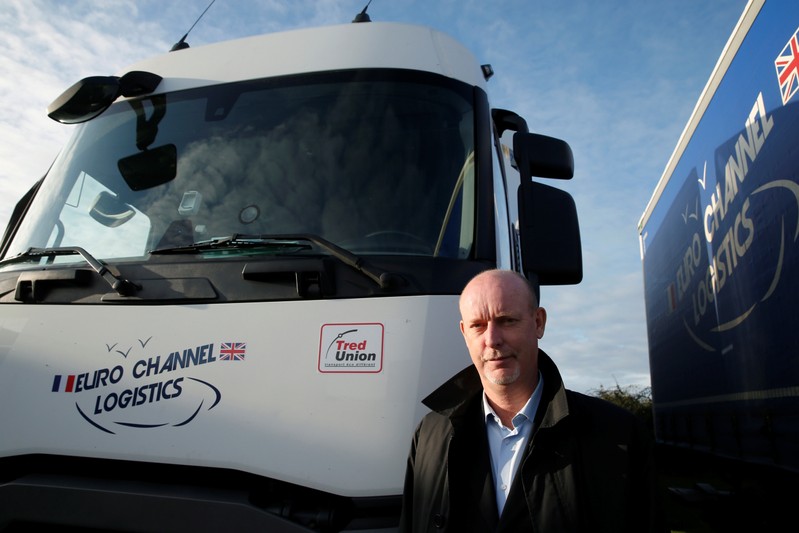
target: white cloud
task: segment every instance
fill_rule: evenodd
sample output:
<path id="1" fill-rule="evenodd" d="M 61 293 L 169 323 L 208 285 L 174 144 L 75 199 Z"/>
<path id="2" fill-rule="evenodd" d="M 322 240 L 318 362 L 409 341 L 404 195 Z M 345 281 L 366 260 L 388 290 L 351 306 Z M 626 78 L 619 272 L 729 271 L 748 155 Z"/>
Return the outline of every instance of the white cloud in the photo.
<path id="1" fill-rule="evenodd" d="M 15 202 L 30 186 L 44 174 L 71 132 L 71 127 L 58 124 L 46 117 L 46 108 L 58 95 L 79 79 L 92 75 L 110 75 L 141 57 L 169 49 L 150 23 L 130 24 L 140 14 L 134 2 L 87 1 L 70 3 L 13 0 L 0 5 L 0 25 L 8 30 L 0 34 L 0 68 L 4 73 L 0 85 L 0 158 L 0 193 L 5 200 L 0 206 L 0 224 L 5 225 Z"/>

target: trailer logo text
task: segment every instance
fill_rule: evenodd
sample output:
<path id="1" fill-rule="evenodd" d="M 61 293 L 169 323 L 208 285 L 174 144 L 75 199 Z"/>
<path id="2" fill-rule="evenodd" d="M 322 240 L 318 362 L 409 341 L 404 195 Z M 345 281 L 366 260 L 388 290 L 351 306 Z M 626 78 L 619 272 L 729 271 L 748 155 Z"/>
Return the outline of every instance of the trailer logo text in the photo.
<path id="1" fill-rule="evenodd" d="M 754 205 L 769 202 L 771 212 L 776 214 L 775 194 L 785 199 L 783 210 L 799 206 L 799 184 L 789 179 L 777 178 L 749 185 L 751 167 L 757 162 L 774 128 L 774 117 L 766 112 L 763 96 L 759 93 L 744 123 L 744 130 L 729 147 L 729 156 L 717 154 L 717 164 L 723 164 L 723 176 L 719 176 L 714 188 L 707 183 L 707 173 L 697 180 L 703 191 L 708 188 L 709 198 L 700 211 L 698 203 L 692 212 L 688 208 L 682 216 L 685 225 L 693 228 L 693 235 L 676 269 L 674 281 L 666 290 L 670 311 L 674 311 L 685 298 L 691 311 L 684 316 L 684 323 L 694 341 L 709 352 L 714 350 L 712 344 L 701 339 L 694 331 L 710 312 L 714 313 L 709 333 L 717 333 L 729 330 L 742 324 L 761 302 L 765 302 L 775 291 L 783 272 L 786 247 L 799 240 L 799 218 L 786 210 L 771 220 L 756 216 L 759 211 Z M 762 276 L 771 276 L 763 293 L 747 295 L 746 300 L 738 298 L 733 301 L 738 306 L 734 315 L 720 315 L 715 300 L 741 269 L 752 264 L 747 256 L 754 246 L 773 250 L 774 268 L 772 272 L 758 272 Z"/>

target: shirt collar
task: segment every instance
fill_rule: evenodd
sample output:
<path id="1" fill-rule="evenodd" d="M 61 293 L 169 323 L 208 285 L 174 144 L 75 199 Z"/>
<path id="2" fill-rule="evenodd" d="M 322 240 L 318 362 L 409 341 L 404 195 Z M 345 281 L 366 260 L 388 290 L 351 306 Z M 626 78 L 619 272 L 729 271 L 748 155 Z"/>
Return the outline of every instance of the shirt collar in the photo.
<path id="1" fill-rule="evenodd" d="M 517 417 L 522 416 L 532 423 L 534 420 L 541 398 L 543 391 L 543 376 L 539 370 L 538 382 L 536 387 L 531 396 L 519 412 L 513 418 L 514 426 L 518 427 L 521 423 L 517 423 Z M 493 409 L 488 402 L 485 392 L 483 391 L 482 396 L 483 410 L 487 421 L 489 416 L 493 419 L 498 417 Z"/>

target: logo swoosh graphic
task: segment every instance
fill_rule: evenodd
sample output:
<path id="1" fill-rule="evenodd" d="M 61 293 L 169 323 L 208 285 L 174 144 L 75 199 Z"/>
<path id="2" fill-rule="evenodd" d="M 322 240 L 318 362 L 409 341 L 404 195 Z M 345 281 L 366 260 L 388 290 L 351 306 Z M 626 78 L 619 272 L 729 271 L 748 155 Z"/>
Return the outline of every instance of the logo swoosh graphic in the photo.
<path id="1" fill-rule="evenodd" d="M 762 297 L 739 316 L 708 330 L 713 333 L 718 333 L 731 330 L 743 323 L 760 303 L 765 301 L 774 294 L 779 283 L 784 266 L 784 260 L 786 244 L 785 217 L 783 216 L 781 220 L 780 247 L 777 258 L 774 276 L 768 288 Z M 781 180 L 772 181 L 762 185 L 753 191 L 750 196 L 772 189 L 785 188 L 793 194 L 799 209 L 799 184 L 790 180 Z M 687 322 L 683 319 L 685 329 L 696 344 L 705 350 L 715 352 L 714 348 L 703 341 L 693 332 Z M 795 243 L 799 238 L 799 213 L 793 239 Z"/>
<path id="2" fill-rule="evenodd" d="M 169 422 L 153 423 L 149 424 L 119 421 L 114 421 L 114 424 L 126 427 L 140 429 L 146 429 L 162 427 L 171 425 L 174 427 L 184 426 L 191 422 L 200 412 L 206 400 L 201 399 L 199 405 L 189 417 L 181 422 L 173 424 Z M 214 393 L 214 401 L 207 410 L 209 411 L 221 402 L 221 393 L 219 389 L 213 385 L 197 378 L 188 377 L 186 378 L 206 386 Z M 96 428 L 104 432 L 111 434 L 116 434 L 115 432 L 103 426 L 95 421 L 86 414 L 84 412 L 76 402 L 75 406 L 80 415 L 89 423 Z"/>

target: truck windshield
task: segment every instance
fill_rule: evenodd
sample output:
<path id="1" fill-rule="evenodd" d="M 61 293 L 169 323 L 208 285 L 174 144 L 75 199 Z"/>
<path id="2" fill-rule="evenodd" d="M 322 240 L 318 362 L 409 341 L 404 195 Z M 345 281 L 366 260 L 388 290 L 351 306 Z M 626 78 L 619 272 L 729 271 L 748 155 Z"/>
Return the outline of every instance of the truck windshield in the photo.
<path id="1" fill-rule="evenodd" d="M 152 257 L 148 253 L 238 234 L 313 234 L 358 254 L 405 254 L 465 258 L 471 253 L 474 231 L 474 118 L 472 88 L 439 76 L 407 71 L 361 70 L 216 85 L 118 102 L 98 118 L 79 126 L 49 173 L 9 247 L 6 258 L 32 248 L 82 246 L 103 261 L 142 261 Z M 75 262 L 76 256 L 57 257 L 56 262 Z"/>

